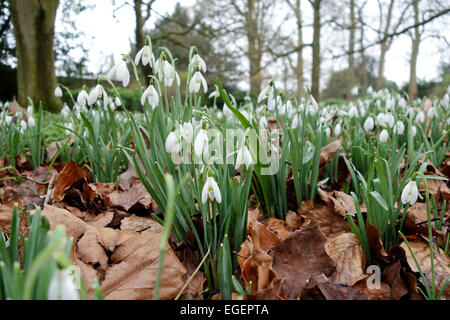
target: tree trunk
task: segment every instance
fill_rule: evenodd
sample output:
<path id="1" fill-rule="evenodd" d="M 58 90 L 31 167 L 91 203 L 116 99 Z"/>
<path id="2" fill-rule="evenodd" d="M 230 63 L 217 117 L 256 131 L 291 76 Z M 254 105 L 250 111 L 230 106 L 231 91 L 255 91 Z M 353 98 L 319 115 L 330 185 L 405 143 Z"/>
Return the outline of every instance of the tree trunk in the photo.
<path id="1" fill-rule="evenodd" d="M 45 110 L 56 112 L 61 108 L 61 100 L 54 96 L 54 90 L 57 84 L 54 65 L 54 30 L 56 13 L 59 2 L 58 0 L 9 0 L 11 17 L 13 23 L 16 42 L 16 51 L 18 62 L 17 70 L 18 100 L 21 105 L 26 106 L 28 97 L 30 97 L 36 105 L 41 102 Z"/>
<path id="2" fill-rule="evenodd" d="M 410 101 L 414 100 L 417 96 L 418 92 L 417 83 L 416 69 L 418 53 L 419 53 L 420 37 L 419 26 L 417 25 L 419 22 L 419 15 L 418 0 L 413 0 L 414 18 L 416 25 L 414 29 L 414 35 L 412 39 L 412 49 L 410 65 L 410 78 L 408 92 L 409 99 Z"/>
<path id="3" fill-rule="evenodd" d="M 318 101 L 320 100 L 320 92 L 319 88 L 320 82 L 320 37 L 321 22 L 320 11 L 321 0 L 314 0 L 313 3 L 314 16 L 313 27 L 313 38 L 312 51 L 313 55 L 312 78 L 312 83 L 311 92 L 314 98 Z"/>
<path id="4" fill-rule="evenodd" d="M 377 91 L 381 89 L 383 85 L 384 81 L 384 71 L 385 57 L 390 45 L 390 40 L 386 37 L 388 36 L 392 18 L 392 14 L 395 0 L 391 0 L 390 2 L 386 19 L 386 22 L 383 34 L 383 38 L 380 40 L 381 48 L 378 72 L 376 83 L 376 89 Z M 380 9 L 380 15 L 382 15 L 382 11 Z"/>
<path id="5" fill-rule="evenodd" d="M 246 24 L 248 45 L 248 51 L 247 53 L 249 61 L 250 67 L 250 90 L 251 94 L 257 96 L 261 88 L 262 77 L 261 72 L 261 58 L 262 54 L 259 46 L 258 39 L 257 20 L 255 10 L 255 0 L 247 0 Z"/>
<path id="6" fill-rule="evenodd" d="M 296 4 L 295 11 L 297 26 L 297 43 L 298 47 L 297 56 L 297 65 L 296 69 L 297 81 L 297 96 L 299 102 L 304 95 L 304 87 L 303 64 L 303 46 L 302 25 L 302 21 L 300 5 L 300 0 L 296 0 Z"/>
<path id="7" fill-rule="evenodd" d="M 143 16 L 142 7 L 142 0 L 134 0 L 134 6 L 136 23 L 135 36 L 135 55 L 145 44 L 145 36 L 143 28 L 146 20 Z M 141 75 L 140 78 L 143 78 L 146 86 L 150 85 L 150 79 L 148 75 L 151 71 L 151 66 L 143 66 L 141 62 L 138 66 L 138 69 Z"/>
<path id="8" fill-rule="evenodd" d="M 364 91 L 365 93 L 369 85 L 369 73 L 367 69 L 367 60 L 364 47 L 364 39 L 365 35 L 364 28 L 362 13 L 362 8 L 359 13 L 359 18 L 361 23 L 360 30 L 360 37 L 359 42 L 361 58 L 361 85 Z"/>
<path id="9" fill-rule="evenodd" d="M 353 87 L 355 83 L 355 61 L 354 57 L 355 43 L 355 29 L 356 25 L 355 12 L 355 5 L 354 0 L 350 0 L 350 27 L 349 32 L 350 30 L 349 43 L 349 55 L 348 59 L 349 67 L 348 66 L 349 71 L 348 92 L 347 92 L 349 97 L 350 95 L 350 91 Z"/>
<path id="10" fill-rule="evenodd" d="M 376 91 L 380 90 L 382 88 L 384 81 L 384 68 L 385 58 L 387 50 L 387 48 L 386 44 L 382 43 L 381 48 L 380 57 L 378 67 L 378 72 L 376 82 Z"/>

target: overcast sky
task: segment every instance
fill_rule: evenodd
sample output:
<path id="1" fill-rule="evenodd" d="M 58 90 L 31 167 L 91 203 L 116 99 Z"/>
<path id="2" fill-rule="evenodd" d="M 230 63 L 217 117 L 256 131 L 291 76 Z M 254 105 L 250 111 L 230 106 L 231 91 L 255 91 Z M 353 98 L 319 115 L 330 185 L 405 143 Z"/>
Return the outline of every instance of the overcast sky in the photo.
<path id="1" fill-rule="evenodd" d="M 83 39 L 85 48 L 89 49 L 88 64 L 89 71 L 96 73 L 105 62 L 105 57 L 114 53 L 116 62 L 120 58 L 122 53 L 128 53 L 130 49 L 130 42 L 134 37 L 135 22 L 133 9 L 130 5 L 122 7 L 113 17 L 113 6 L 111 0 L 96 0 L 94 9 L 83 12 L 76 21 L 78 30 L 84 33 Z M 406 35 L 396 38 L 386 57 L 385 77 L 401 85 L 409 80 L 409 56 L 411 41 Z M 423 79 L 430 80 L 437 77 L 439 63 L 444 59 L 449 59 L 448 51 L 437 48 L 437 40 L 428 38 L 422 41 L 417 64 L 417 73 L 419 80 Z M 155 2 L 154 9 L 159 13 L 163 15 L 173 11 L 175 4 L 179 1 L 171 0 L 160 0 Z M 322 70 L 345 68 L 345 60 L 322 64 Z M 369 48 L 369 54 L 375 57 L 379 56 L 379 46 Z M 184 0 L 180 2 L 185 6 L 191 6 L 195 4 L 195 0 Z M 158 17 L 155 13 L 146 27 L 150 29 Z M 450 30 L 442 29 L 443 34 L 450 38 Z M 119 4 L 124 1 L 115 1 Z M 369 7 L 371 2 L 375 0 L 369 0 Z M 443 18 L 448 21 L 448 16 Z M 310 36 L 305 35 L 305 40 Z"/>

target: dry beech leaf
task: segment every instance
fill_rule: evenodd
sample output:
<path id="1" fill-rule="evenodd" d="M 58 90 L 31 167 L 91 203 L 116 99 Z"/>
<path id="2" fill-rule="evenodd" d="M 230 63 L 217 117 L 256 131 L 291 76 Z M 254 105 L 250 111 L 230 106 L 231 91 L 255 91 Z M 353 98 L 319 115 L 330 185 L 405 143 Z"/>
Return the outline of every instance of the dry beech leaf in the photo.
<path id="1" fill-rule="evenodd" d="M 282 240 L 283 240 L 289 237 L 291 233 L 286 228 L 286 222 L 275 218 L 269 218 L 267 222 L 267 226 L 270 230 L 275 232 L 278 237 Z"/>
<path id="2" fill-rule="evenodd" d="M 428 226 L 427 207 L 426 203 L 422 203 L 416 202 L 413 206 L 409 207 L 408 211 L 407 211 L 404 223 L 404 229 L 409 231 L 411 233 L 417 233 L 428 236 Z M 433 235 L 438 237 L 441 243 L 445 245 L 446 233 L 435 229 L 433 224 L 432 232 L 433 230 Z"/>
<path id="3" fill-rule="evenodd" d="M 400 275 L 401 268 L 401 264 L 399 260 L 386 267 L 383 272 L 383 277 L 386 281 L 386 282 L 391 288 L 391 295 L 390 299 L 394 300 L 398 300 L 408 293 L 408 289 L 405 284 Z"/>
<path id="4" fill-rule="evenodd" d="M 350 195 L 340 191 L 327 192 L 319 188 L 318 193 L 319 197 L 329 206 L 333 209 L 333 211 L 345 217 L 346 217 L 347 213 L 355 213 L 356 211 L 353 199 Z"/>
<path id="5" fill-rule="evenodd" d="M 320 161 L 319 165 L 322 166 L 326 164 L 342 146 L 342 142 L 341 140 L 337 140 L 321 148 L 320 155 Z"/>
<path id="6" fill-rule="evenodd" d="M 303 216 L 291 210 L 289 210 L 286 216 L 286 220 L 285 225 L 288 229 L 290 231 L 294 231 L 298 229 L 304 224 L 305 220 Z"/>
<path id="7" fill-rule="evenodd" d="M 365 280 L 361 280 L 361 281 L 356 284 L 355 283 L 354 289 L 355 288 L 361 291 L 366 296 L 367 300 L 390 300 L 391 294 L 391 288 L 388 284 L 383 281 L 380 284 L 379 289 L 375 286 L 367 286 L 367 282 L 369 282 Z"/>
<path id="8" fill-rule="evenodd" d="M 60 173 L 59 173 L 54 182 L 54 186 L 52 196 L 57 202 L 63 200 L 65 195 L 65 191 L 70 187 L 79 181 L 85 179 L 85 174 L 83 170 L 77 165 L 73 162 L 69 162 Z"/>
<path id="9" fill-rule="evenodd" d="M 119 176 L 119 182 L 124 188 L 126 190 L 130 189 L 131 185 L 131 180 L 134 178 L 139 178 L 139 177 L 136 170 L 132 164 L 130 162 L 127 170 L 121 174 Z M 138 157 L 137 159 L 140 165 L 140 160 Z"/>
<path id="10" fill-rule="evenodd" d="M 121 299 L 131 300 L 146 299 L 152 299 L 158 269 L 159 255 L 159 245 L 162 234 L 146 231 L 141 234 L 137 233 L 117 246 L 111 257 L 111 259 L 114 264 L 106 270 L 104 279 L 101 284 L 101 288 L 106 299 L 110 299 L 114 300 Z M 180 262 L 169 246 L 165 253 L 161 282 L 160 293 L 160 299 L 173 299 L 185 283 L 183 280 L 186 273 L 186 269 Z"/>
<path id="11" fill-rule="evenodd" d="M 99 278 L 99 274 L 98 273 L 95 269 L 93 265 L 83 262 L 81 259 L 77 258 L 75 254 L 73 254 L 75 262 L 75 265 L 80 269 L 81 277 L 82 278 L 88 292 L 88 298 L 91 299 L 93 298 L 93 294 L 92 285 L 94 284 L 94 280 Z"/>
<path id="12" fill-rule="evenodd" d="M 179 299 L 182 300 L 203 300 L 201 293 L 203 290 L 206 279 L 205 275 L 202 271 L 198 271 L 194 276 L 185 289 Z M 201 261 L 201 256 L 198 255 L 197 258 L 199 260 L 194 260 L 193 255 L 184 251 L 179 254 L 180 261 L 185 267 L 187 271 L 185 277 L 185 281 L 190 278 L 198 266 L 198 261 Z"/>
<path id="13" fill-rule="evenodd" d="M 115 248 L 119 238 L 119 235 L 120 231 L 115 229 L 109 228 L 98 228 L 98 242 L 106 249 L 110 252 L 113 252 Z"/>
<path id="14" fill-rule="evenodd" d="M 258 222 L 258 220 L 261 216 L 261 213 L 259 209 L 259 206 L 256 207 L 252 209 L 249 208 L 248 210 L 247 227 L 247 234 L 250 234 L 252 229 L 253 229 L 253 224 L 256 222 Z"/>
<path id="15" fill-rule="evenodd" d="M 365 226 L 368 240 L 373 262 L 382 263 L 387 263 L 388 257 L 388 255 L 384 249 L 384 248 L 383 244 L 381 240 L 381 232 L 376 226 L 366 222 Z"/>
<path id="16" fill-rule="evenodd" d="M 427 179 L 429 193 L 435 197 L 435 199 L 438 199 L 441 194 L 445 200 L 450 200 L 450 189 L 447 185 L 445 181 L 441 180 L 433 179 Z M 419 192 L 425 192 L 425 185 L 423 179 L 420 183 L 419 188 Z M 435 168 L 436 173 L 440 173 L 439 174 L 435 174 L 432 172 L 425 172 L 425 174 L 430 175 L 443 176 L 445 175 L 441 173 L 436 169 Z"/>
<path id="17" fill-rule="evenodd" d="M 145 188 L 142 183 L 137 183 L 132 186 L 128 191 L 122 192 L 116 190 L 108 195 L 108 206 L 115 207 L 119 209 L 124 211 L 128 211 L 132 208 L 136 206 L 140 207 L 144 209 L 151 209 L 152 201 L 151 197 Z"/>
<path id="18" fill-rule="evenodd" d="M 114 215 L 114 213 L 110 211 L 108 211 L 98 215 L 93 219 L 88 222 L 89 224 L 98 228 L 106 227 L 107 226 L 112 222 Z"/>
<path id="19" fill-rule="evenodd" d="M 360 291 L 352 287 L 349 287 L 334 283 L 327 282 L 323 282 L 316 285 L 327 300 L 366 300 L 366 296 Z"/>
<path id="20" fill-rule="evenodd" d="M 409 241 L 409 244 L 417 260 L 424 275 L 431 287 L 432 277 L 430 251 L 429 245 L 423 241 Z M 441 250 L 438 254 L 437 250 L 433 250 L 434 262 L 435 280 L 437 292 L 441 290 L 445 282 L 450 276 L 450 258 Z M 407 263 L 414 272 L 420 272 L 408 248 L 404 242 L 400 246 L 405 252 Z M 450 299 L 450 286 L 448 286 L 440 299 Z"/>
<path id="21" fill-rule="evenodd" d="M 14 199 L 7 202 L 2 203 L 0 206 L 0 228 L 3 233 L 5 233 L 9 234 L 10 232 L 10 227 L 13 211 L 14 204 L 17 203 L 19 211 L 22 207 L 22 201 L 19 199 Z M 20 228 L 21 232 L 25 232 L 27 228 L 27 226 L 26 219 L 22 219 Z"/>
<path id="22" fill-rule="evenodd" d="M 269 287 L 264 289 L 260 289 L 253 293 L 244 297 L 245 300 L 284 300 L 287 298 L 286 297 L 282 290 L 282 287 L 285 281 L 284 279 L 274 278 Z"/>
<path id="23" fill-rule="evenodd" d="M 148 217 L 144 217 L 133 215 L 130 216 L 125 218 L 121 220 L 120 230 L 125 230 L 134 231 L 138 232 L 149 229 L 154 232 L 161 232 L 163 231 L 163 227 L 158 223 L 154 220 Z"/>
<path id="24" fill-rule="evenodd" d="M 76 252 L 77 256 L 86 263 L 89 263 L 93 265 L 99 264 L 102 269 L 106 269 L 108 258 L 106 253 L 104 249 L 100 244 L 100 236 L 97 228 L 93 227 L 89 227 L 77 243 L 77 247 Z"/>
<path id="25" fill-rule="evenodd" d="M 271 268 L 272 266 L 272 258 L 267 252 L 275 245 L 280 242 L 280 238 L 273 232 L 269 230 L 266 226 L 257 221 L 253 223 L 251 233 L 241 246 L 241 249 L 238 255 L 238 262 L 241 269 L 241 273 L 247 288 L 248 288 L 250 281 L 253 283 L 252 287 L 255 290 L 263 289 L 267 288 L 276 276 Z"/>
<path id="26" fill-rule="evenodd" d="M 298 214 L 302 216 L 305 220 L 304 225 L 317 225 L 322 232 L 329 238 L 337 236 L 340 234 L 351 231 L 346 219 L 339 214 L 334 213 L 328 206 L 319 206 L 309 205 L 310 202 L 304 201 L 298 210 Z"/>
<path id="27" fill-rule="evenodd" d="M 67 237 L 74 237 L 74 245 L 77 240 L 85 231 L 89 226 L 87 223 L 78 218 L 67 210 L 51 205 L 45 205 L 41 212 L 44 216 L 45 215 L 49 222 L 52 230 L 58 225 L 61 224 L 65 226 L 66 232 Z"/>
<path id="28" fill-rule="evenodd" d="M 336 265 L 336 272 L 334 275 L 333 282 L 348 286 L 352 286 L 360 280 L 365 278 L 366 276 L 363 269 L 365 265 L 365 257 L 363 248 L 356 236 L 352 233 L 344 233 L 328 241 L 325 247 L 326 252 L 335 263 Z"/>
<path id="29" fill-rule="evenodd" d="M 286 279 L 286 283 L 283 286 L 283 290 L 286 294 L 288 299 L 297 299 L 303 296 L 305 287 L 308 285 L 313 276 L 323 274 L 327 276 L 331 274 L 334 264 L 326 252 L 324 247 L 327 239 L 317 226 L 312 227 L 303 228 L 294 232 L 290 237 L 281 242 L 273 248 L 273 263 L 272 267 L 278 278 Z"/>

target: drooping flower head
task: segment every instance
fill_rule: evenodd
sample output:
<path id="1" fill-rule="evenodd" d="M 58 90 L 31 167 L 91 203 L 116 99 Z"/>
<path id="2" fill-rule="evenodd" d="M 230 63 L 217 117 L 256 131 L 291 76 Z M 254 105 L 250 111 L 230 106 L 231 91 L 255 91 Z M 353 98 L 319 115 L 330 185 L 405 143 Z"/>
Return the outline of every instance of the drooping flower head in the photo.
<path id="1" fill-rule="evenodd" d="M 127 67 L 126 63 L 127 59 L 127 56 L 124 56 L 122 60 L 111 68 L 106 77 L 107 79 L 121 81 L 124 87 L 128 86 L 130 79 L 130 74 Z"/>
<path id="2" fill-rule="evenodd" d="M 414 205 L 417 200 L 418 196 L 418 189 L 416 181 L 410 180 L 404 188 L 401 195 L 401 200 L 403 204 L 410 203 L 410 205 Z"/>

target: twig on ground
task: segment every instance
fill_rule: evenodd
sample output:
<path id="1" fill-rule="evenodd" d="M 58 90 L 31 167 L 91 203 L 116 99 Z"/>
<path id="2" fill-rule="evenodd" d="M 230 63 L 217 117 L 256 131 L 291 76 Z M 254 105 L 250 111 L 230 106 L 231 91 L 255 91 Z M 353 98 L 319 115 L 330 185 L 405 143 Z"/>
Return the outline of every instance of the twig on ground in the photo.
<path id="1" fill-rule="evenodd" d="M 44 204 L 48 204 L 49 200 L 50 200 L 50 196 L 53 189 L 54 182 L 57 175 L 55 172 L 51 178 L 48 184 L 47 193 L 44 202 Z"/>

